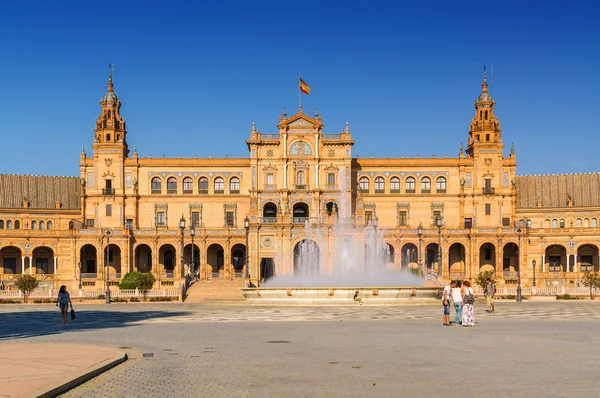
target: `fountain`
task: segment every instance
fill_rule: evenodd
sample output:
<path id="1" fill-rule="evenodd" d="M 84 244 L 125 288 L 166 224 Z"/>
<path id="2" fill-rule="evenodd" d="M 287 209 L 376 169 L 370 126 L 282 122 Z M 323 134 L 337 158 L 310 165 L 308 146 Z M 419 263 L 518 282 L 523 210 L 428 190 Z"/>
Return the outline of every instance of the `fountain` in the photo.
<path id="1" fill-rule="evenodd" d="M 293 257 L 294 270 L 293 275 L 282 275 L 271 278 L 258 288 L 244 288 L 243 293 L 247 301 L 256 302 L 334 303 L 347 303 L 354 302 L 355 292 L 364 302 L 391 303 L 421 303 L 425 301 L 437 301 L 441 294 L 441 288 L 437 286 L 424 286 L 424 280 L 410 271 L 409 264 L 417 262 L 418 252 L 414 249 L 409 249 L 401 255 L 401 271 L 385 266 L 393 262 L 393 255 L 385 242 L 383 231 L 370 222 L 363 230 L 355 229 L 349 216 L 350 200 L 350 193 L 345 189 L 338 198 L 339 208 L 334 229 L 334 239 L 326 239 L 327 227 L 312 226 L 306 219 L 304 238 L 294 246 Z M 342 174 L 339 181 L 346 181 Z M 279 252 L 279 260 L 283 257 Z M 336 207 L 331 212 L 335 213 Z"/>

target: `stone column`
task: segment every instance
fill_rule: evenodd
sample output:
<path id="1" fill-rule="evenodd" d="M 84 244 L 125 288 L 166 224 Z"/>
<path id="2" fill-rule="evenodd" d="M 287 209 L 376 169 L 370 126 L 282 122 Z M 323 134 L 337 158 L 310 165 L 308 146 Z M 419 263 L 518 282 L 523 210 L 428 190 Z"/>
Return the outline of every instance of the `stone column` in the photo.
<path id="1" fill-rule="evenodd" d="M 283 188 L 286 189 L 287 189 L 287 164 L 284 164 L 283 167 Z"/>
<path id="2" fill-rule="evenodd" d="M 33 273 L 33 256 L 30 256 L 29 259 L 29 274 L 32 275 Z"/>
<path id="3" fill-rule="evenodd" d="M 25 272 L 25 257 L 23 256 L 21 257 L 22 261 L 22 273 L 24 276 Z"/>
<path id="4" fill-rule="evenodd" d="M 566 272 L 570 272 L 570 256 L 568 252 L 566 254 Z"/>
<path id="5" fill-rule="evenodd" d="M 545 269 L 545 254 L 542 254 L 542 272 L 546 272 Z"/>
<path id="6" fill-rule="evenodd" d="M 53 273 L 56 274 L 57 272 L 57 258 L 55 255 L 53 258 L 54 262 L 53 260 L 54 265 L 53 263 L 54 268 Z"/>

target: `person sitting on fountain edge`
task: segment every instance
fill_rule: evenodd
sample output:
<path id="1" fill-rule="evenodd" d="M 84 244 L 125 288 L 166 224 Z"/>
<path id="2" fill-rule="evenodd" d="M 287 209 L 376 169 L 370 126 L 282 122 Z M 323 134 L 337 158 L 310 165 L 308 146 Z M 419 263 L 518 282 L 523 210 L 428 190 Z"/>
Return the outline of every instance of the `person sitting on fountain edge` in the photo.
<path id="1" fill-rule="evenodd" d="M 359 291 L 357 290 L 356 289 L 353 300 L 357 302 L 359 302 L 360 305 L 362 305 L 362 300 L 359 296 Z"/>

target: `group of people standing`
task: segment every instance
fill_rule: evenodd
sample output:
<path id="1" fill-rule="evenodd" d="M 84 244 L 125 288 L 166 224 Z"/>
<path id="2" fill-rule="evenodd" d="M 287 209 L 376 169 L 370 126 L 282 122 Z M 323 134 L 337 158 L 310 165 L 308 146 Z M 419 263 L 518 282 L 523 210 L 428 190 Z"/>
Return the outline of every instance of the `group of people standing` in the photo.
<path id="1" fill-rule="evenodd" d="M 474 292 L 469 281 L 462 281 L 453 280 L 450 284 L 444 287 L 442 295 L 442 302 L 444 310 L 443 321 L 444 326 L 453 326 L 475 327 L 474 313 Z M 450 322 L 450 300 L 453 303 L 456 313 L 454 322 Z"/>

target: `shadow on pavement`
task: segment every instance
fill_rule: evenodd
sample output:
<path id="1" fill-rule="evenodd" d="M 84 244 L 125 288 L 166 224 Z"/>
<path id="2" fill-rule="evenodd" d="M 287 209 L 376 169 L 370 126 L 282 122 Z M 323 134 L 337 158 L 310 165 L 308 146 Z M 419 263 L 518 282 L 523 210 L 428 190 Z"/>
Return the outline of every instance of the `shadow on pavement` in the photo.
<path id="1" fill-rule="evenodd" d="M 43 310 L 0 312 L 0 341 L 6 340 L 58 334 L 65 332 L 119 328 L 133 326 L 136 322 L 151 319 L 185 316 L 191 313 L 187 311 L 160 310 L 130 311 L 100 310 L 96 309 L 88 310 L 76 308 L 76 319 L 71 321 L 67 324 L 62 324 L 60 311 Z"/>

